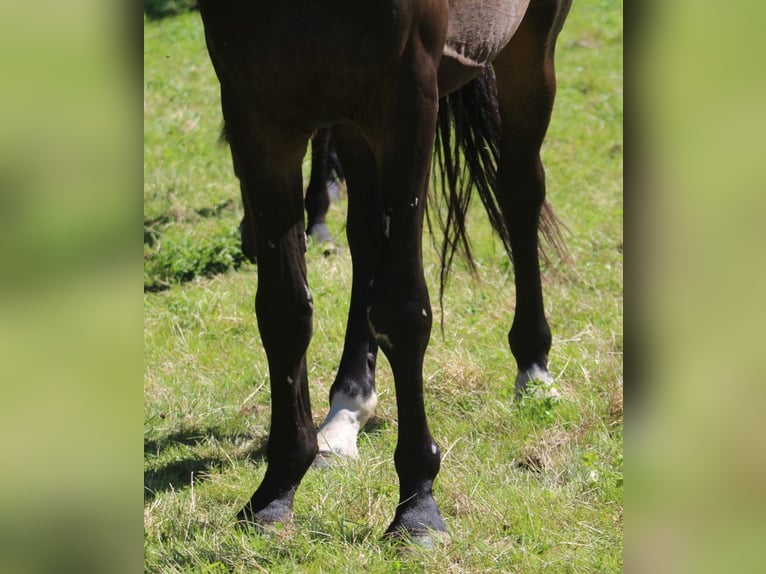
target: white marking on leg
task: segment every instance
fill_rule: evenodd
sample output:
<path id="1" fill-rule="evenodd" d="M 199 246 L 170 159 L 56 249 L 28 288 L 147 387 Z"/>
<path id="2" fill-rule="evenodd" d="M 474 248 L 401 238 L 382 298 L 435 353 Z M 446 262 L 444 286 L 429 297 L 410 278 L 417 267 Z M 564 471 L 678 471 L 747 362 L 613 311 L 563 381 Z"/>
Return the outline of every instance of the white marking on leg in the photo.
<path id="1" fill-rule="evenodd" d="M 438 448 L 436 444 L 432 442 L 431 446 L 431 450 L 432 454 L 437 455 L 438 451 Z"/>
<path id="2" fill-rule="evenodd" d="M 292 385 L 294 382 L 294 381 L 291 376 L 287 376 L 287 380 L 288 384 Z"/>
<path id="3" fill-rule="evenodd" d="M 357 446 L 357 436 L 362 427 L 373 413 L 377 404 L 377 395 L 374 389 L 366 400 L 359 396 L 351 398 L 341 392 L 336 392 L 333 397 L 330 410 L 325 421 L 319 431 L 317 436 L 320 454 L 332 454 L 355 459 L 359 457 Z"/>
<path id="4" fill-rule="evenodd" d="M 424 317 L 428 317 L 428 314 L 426 309 L 424 307 L 422 310 L 422 314 Z"/>

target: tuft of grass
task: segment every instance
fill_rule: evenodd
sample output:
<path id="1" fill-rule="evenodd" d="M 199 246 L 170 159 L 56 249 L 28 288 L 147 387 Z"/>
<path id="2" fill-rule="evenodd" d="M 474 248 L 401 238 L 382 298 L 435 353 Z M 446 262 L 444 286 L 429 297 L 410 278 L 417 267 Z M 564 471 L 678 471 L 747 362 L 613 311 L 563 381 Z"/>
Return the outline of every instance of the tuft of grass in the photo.
<path id="1" fill-rule="evenodd" d="M 146 572 L 622 572 L 622 421 L 622 3 L 615 0 L 581 0 L 574 4 L 557 51 L 558 97 L 544 152 L 550 201 L 565 224 L 572 263 L 548 265 L 543 278 L 547 311 L 555 339 L 549 363 L 562 395 L 558 401 L 532 397 L 513 401 L 515 366 L 506 339 L 515 306 L 512 268 L 478 207 L 468 221 L 479 278 L 457 261 L 445 296 L 443 312 L 434 308 L 436 321 L 423 370 L 430 429 L 444 452 L 434 491 L 451 535 L 451 542 L 431 552 L 400 552 L 380 540 L 397 504 L 398 488 L 393 459 L 398 424 L 391 371 L 383 356 L 378 364 L 379 407 L 359 439 L 360 460 L 308 473 L 296 496 L 294 523 L 265 537 L 234 528 L 234 515 L 254 491 L 265 471 L 264 449 L 269 429 L 268 369 L 253 313 L 257 268 L 238 259 L 239 190 L 226 147 L 216 144 L 220 127 L 218 87 L 206 53 L 199 15 L 187 14 L 145 24 L 145 184 L 144 188 L 145 294 L 144 548 Z M 345 240 L 345 202 L 333 203 L 327 221 L 339 247 L 330 257 L 313 244 L 306 254 L 314 305 L 314 337 L 307 357 L 315 423 L 320 424 L 328 409 L 328 395 L 340 358 L 351 280 L 350 258 Z M 426 275 L 432 294 L 438 290 L 438 255 L 425 240 Z"/>
<path id="2" fill-rule="evenodd" d="M 144 290 L 149 291 L 156 291 L 169 288 L 171 284 L 188 281 L 198 277 L 205 277 L 239 268 L 246 259 L 241 250 L 238 230 L 226 227 L 224 230 L 211 232 L 211 237 L 201 241 L 195 235 L 183 235 L 176 237 L 170 232 L 153 241 L 153 245 L 144 249 Z"/>

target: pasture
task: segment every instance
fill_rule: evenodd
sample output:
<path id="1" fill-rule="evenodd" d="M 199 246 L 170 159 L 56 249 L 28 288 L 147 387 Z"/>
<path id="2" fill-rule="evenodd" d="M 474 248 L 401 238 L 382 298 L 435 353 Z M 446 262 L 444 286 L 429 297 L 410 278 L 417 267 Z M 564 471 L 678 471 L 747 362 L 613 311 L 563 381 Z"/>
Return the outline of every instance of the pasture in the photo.
<path id="1" fill-rule="evenodd" d="M 443 311 L 434 305 L 435 323 L 423 373 L 430 429 L 444 454 L 434 491 L 452 538 L 448 544 L 433 551 L 402 553 L 380 539 L 397 503 L 398 489 L 393 460 L 397 426 L 392 375 L 382 354 L 378 362 L 378 409 L 359 439 L 360 460 L 309 472 L 295 497 L 295 524 L 266 537 L 234 528 L 234 516 L 262 479 L 269 417 L 268 371 L 253 312 L 257 271 L 240 254 L 237 226 L 241 217 L 239 190 L 227 148 L 217 143 L 221 124 L 218 85 L 207 55 L 198 13 L 144 23 L 144 328 L 145 332 L 144 421 L 144 543 L 146 572 L 617 572 L 622 570 L 622 422 L 622 154 L 622 2 L 618 0 L 576 0 L 557 46 L 558 97 L 544 152 L 550 202 L 565 225 L 571 262 L 553 261 L 543 272 L 547 312 L 554 338 L 549 364 L 563 398 L 513 401 L 515 369 L 506 338 L 515 302 L 509 262 L 477 201 L 469 228 L 480 274 L 474 279 L 464 264 L 456 263 L 445 295 Z M 327 221 L 339 247 L 331 256 L 312 244 L 307 255 L 309 281 L 314 297 L 314 336 L 307 355 L 314 421 L 321 424 L 328 409 L 328 391 L 340 358 L 351 280 L 350 259 L 344 236 L 345 201 L 333 203 Z M 426 273 L 434 303 L 438 292 L 438 254 L 425 240 Z"/>

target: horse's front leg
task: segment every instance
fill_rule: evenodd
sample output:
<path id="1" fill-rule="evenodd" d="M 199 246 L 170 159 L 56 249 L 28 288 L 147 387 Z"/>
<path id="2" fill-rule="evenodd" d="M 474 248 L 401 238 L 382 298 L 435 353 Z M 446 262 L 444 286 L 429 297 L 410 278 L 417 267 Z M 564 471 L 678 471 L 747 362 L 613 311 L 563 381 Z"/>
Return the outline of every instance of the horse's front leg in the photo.
<path id="1" fill-rule="evenodd" d="M 393 102 L 393 113 L 387 124 L 380 152 L 380 176 L 383 199 L 383 233 L 380 262 L 374 278 L 368 315 L 371 328 L 378 344 L 390 362 L 395 382 L 398 417 L 398 439 L 394 458 L 400 485 L 400 500 L 394 518 L 386 534 L 397 536 L 405 534 L 420 542 L 429 543 L 433 532 L 445 532 L 446 528 L 433 496 L 433 483 L 440 467 L 440 451 L 429 431 L 425 411 L 423 389 L 423 359 L 429 341 L 432 322 L 432 312 L 423 270 L 422 251 L 423 218 L 437 116 L 438 96 L 436 73 L 440 52 L 427 52 L 415 42 L 412 61 L 405 62 Z"/>
<path id="2" fill-rule="evenodd" d="M 301 160 L 305 147 L 305 139 L 285 140 L 280 130 L 250 129 L 224 91 L 223 106 L 236 171 L 241 180 L 243 195 L 252 219 L 258 266 L 258 285 L 255 303 L 258 325 L 269 366 L 271 397 L 271 425 L 267 448 L 267 471 L 261 484 L 238 515 L 239 521 L 267 524 L 286 520 L 291 516 L 294 492 L 317 453 L 317 441 L 311 413 L 305 356 L 312 334 L 312 300 L 307 281 L 301 171 Z"/>
<path id="3" fill-rule="evenodd" d="M 267 225 L 261 220 L 258 230 L 258 286 L 255 305 L 259 329 L 269 364 L 271 396 L 271 425 L 267 448 L 267 471 L 261 484 L 238 516 L 239 520 L 264 524 L 282 521 L 290 517 L 295 490 L 316 455 L 317 443 L 311 412 L 305 354 L 312 336 L 312 301 L 307 282 L 303 251 L 305 247 L 304 227 L 301 221 L 283 229 Z M 275 202 L 271 207 L 276 211 L 286 207 Z"/>

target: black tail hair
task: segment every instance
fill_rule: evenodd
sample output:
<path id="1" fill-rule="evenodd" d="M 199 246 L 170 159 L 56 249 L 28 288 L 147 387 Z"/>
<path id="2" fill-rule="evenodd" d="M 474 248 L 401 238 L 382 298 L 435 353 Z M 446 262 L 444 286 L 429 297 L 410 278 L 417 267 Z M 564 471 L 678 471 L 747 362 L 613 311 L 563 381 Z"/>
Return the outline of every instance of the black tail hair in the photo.
<path id="1" fill-rule="evenodd" d="M 426 216 L 429 230 L 433 231 L 435 221 L 443 238 L 440 250 L 441 262 L 439 299 L 441 303 L 455 253 L 460 250 L 474 273 L 475 267 L 466 228 L 466 218 L 475 187 L 488 215 L 492 227 L 501 240 L 509 256 L 512 257 L 509 231 L 498 202 L 496 181 L 500 147 L 501 125 L 496 80 L 491 66 L 487 66 L 479 76 L 459 90 L 440 99 L 435 146 L 435 165 L 441 186 L 433 186 Z M 544 201 L 538 226 L 545 241 L 559 257 L 566 260 L 566 249 L 559 222 L 548 203 Z M 546 251 L 541 249 L 544 260 L 549 261 Z"/>

